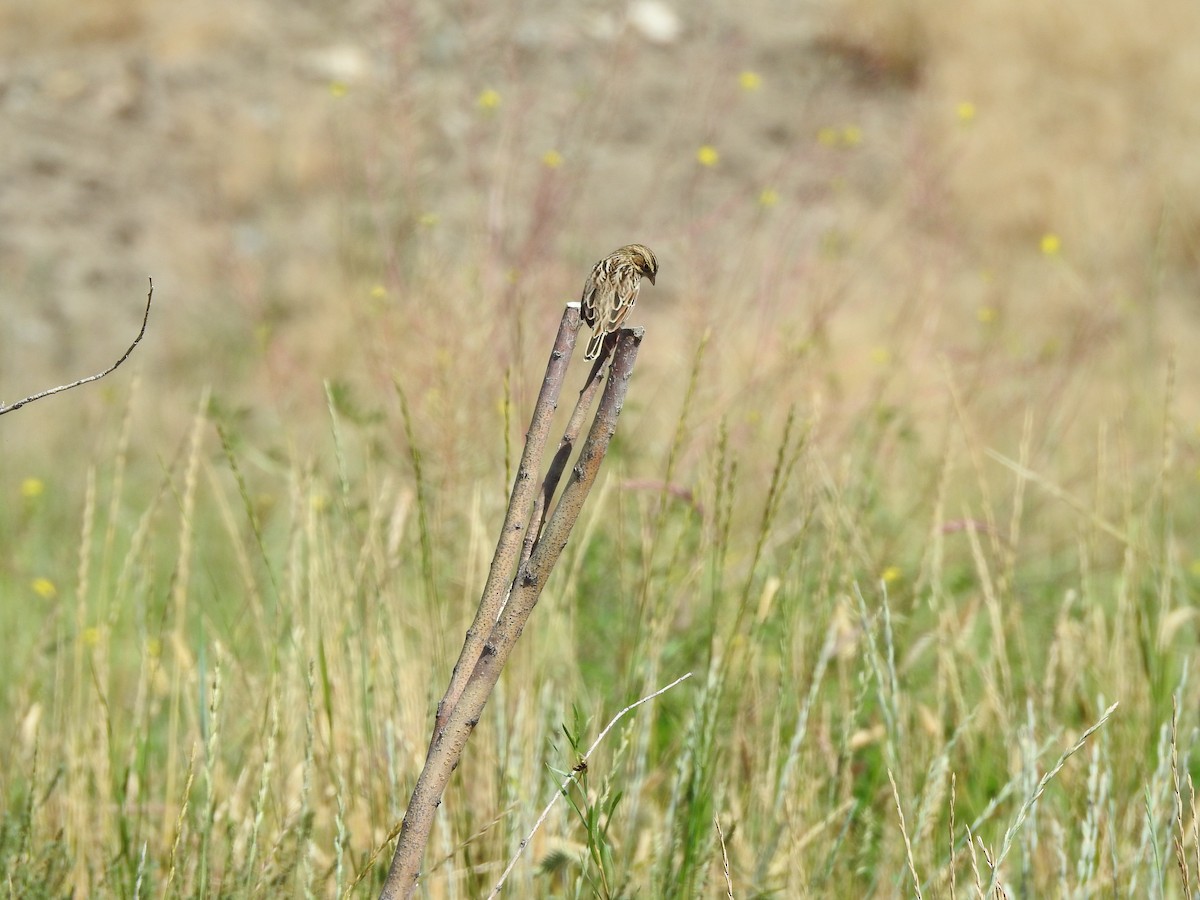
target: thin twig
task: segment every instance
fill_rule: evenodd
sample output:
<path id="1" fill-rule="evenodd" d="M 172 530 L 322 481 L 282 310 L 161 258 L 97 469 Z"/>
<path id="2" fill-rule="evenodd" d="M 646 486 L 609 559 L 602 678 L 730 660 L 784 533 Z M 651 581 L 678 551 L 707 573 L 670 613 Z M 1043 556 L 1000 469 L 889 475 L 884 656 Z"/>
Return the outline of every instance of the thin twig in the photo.
<path id="1" fill-rule="evenodd" d="M 1144 553 L 1144 548 L 1136 542 L 1133 536 L 1101 516 L 1094 510 L 1048 478 L 993 450 L 986 449 L 987 455 L 1008 468 L 1023 480 L 1038 485 L 1053 497 L 1063 502 L 1082 515 L 1095 527 L 1107 533 L 1125 545 Z"/>
<path id="2" fill-rule="evenodd" d="M 1042 776 L 1033 792 L 1024 802 L 1013 821 L 1005 832 L 1001 846 L 994 863 L 989 860 L 992 870 L 992 875 L 988 887 L 988 893 L 999 886 L 1000 867 L 1011 848 L 1013 840 L 1034 805 L 1042 795 L 1051 781 L 1057 776 L 1071 756 L 1084 746 L 1090 736 L 1106 724 L 1119 705 L 1118 701 L 1110 705 L 1096 722 L 1082 733 L 1078 740 L 1060 756 L 1055 765 Z"/>
<path id="3" fill-rule="evenodd" d="M 956 792 L 956 773 L 951 772 L 949 811 L 949 826 L 948 831 L 950 852 L 949 856 L 950 896 L 951 900 L 956 900 L 955 845 L 955 814 Z"/>
<path id="4" fill-rule="evenodd" d="M 85 377 L 70 383 L 42 391 L 7 406 L 0 402 L 0 415 L 12 412 L 30 403 L 101 379 L 117 369 L 132 353 L 144 335 L 146 330 L 154 289 L 152 279 L 151 280 L 141 327 L 136 337 L 120 358 L 111 366 L 102 372 Z"/>
<path id="5" fill-rule="evenodd" d="M 975 838 L 969 825 L 964 827 L 967 835 L 966 846 L 969 851 L 969 857 L 975 885 L 977 900 L 984 900 L 985 896 L 982 885 L 974 839 Z"/>
<path id="6" fill-rule="evenodd" d="M 587 762 L 612 728 L 625 716 L 638 707 L 658 697 L 692 676 L 690 671 L 671 683 L 625 707 L 608 723 L 582 757 L 573 771 L 567 776 L 519 846 L 517 852 L 511 860 L 488 896 L 488 900 L 497 896 L 527 846 L 548 817 L 560 796 L 565 796 L 568 789 L 574 782 L 578 774 L 586 769 Z M 726 863 L 726 876 L 728 879 L 728 868 Z"/>
<path id="7" fill-rule="evenodd" d="M 714 811 L 714 823 L 719 839 L 721 850 L 723 870 L 727 891 L 728 900 L 735 900 L 730 870 L 728 855 L 724 836 L 719 819 L 719 814 Z"/>
<path id="8" fill-rule="evenodd" d="M 895 804 L 899 818 L 901 832 L 903 837 L 906 853 L 906 860 L 913 881 L 914 891 L 918 900 L 922 900 L 923 895 L 920 887 L 921 883 L 916 871 L 911 843 L 907 832 L 905 820 L 897 786 L 890 766 L 887 771 L 892 790 Z"/>

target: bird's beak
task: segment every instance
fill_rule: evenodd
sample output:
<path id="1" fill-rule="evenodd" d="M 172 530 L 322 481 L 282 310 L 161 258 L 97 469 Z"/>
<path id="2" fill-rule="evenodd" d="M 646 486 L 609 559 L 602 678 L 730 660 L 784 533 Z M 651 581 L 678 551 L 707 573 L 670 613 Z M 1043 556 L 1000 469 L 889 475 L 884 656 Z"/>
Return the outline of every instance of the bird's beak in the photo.
<path id="1" fill-rule="evenodd" d="M 655 276 L 653 273 L 649 273 L 647 277 L 652 285 L 656 284 L 655 283 Z"/>

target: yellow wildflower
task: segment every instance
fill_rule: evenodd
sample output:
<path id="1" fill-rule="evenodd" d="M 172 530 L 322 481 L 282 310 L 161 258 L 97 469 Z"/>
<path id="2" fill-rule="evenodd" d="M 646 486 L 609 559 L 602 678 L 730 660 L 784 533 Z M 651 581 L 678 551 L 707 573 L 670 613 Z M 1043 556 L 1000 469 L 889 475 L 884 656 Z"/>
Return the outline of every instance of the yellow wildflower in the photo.
<path id="1" fill-rule="evenodd" d="M 739 84 L 742 89 L 748 92 L 756 91 L 760 89 L 762 84 L 761 76 L 756 72 L 748 70 L 741 72 L 738 77 Z"/>

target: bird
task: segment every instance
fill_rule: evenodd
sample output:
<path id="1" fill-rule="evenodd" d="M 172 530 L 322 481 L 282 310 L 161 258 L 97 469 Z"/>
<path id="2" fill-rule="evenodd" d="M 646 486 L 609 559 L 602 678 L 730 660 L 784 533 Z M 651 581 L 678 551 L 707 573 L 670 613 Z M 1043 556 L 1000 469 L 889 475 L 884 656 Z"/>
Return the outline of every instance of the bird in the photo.
<path id="1" fill-rule="evenodd" d="M 586 280 L 581 298 L 581 317 L 593 330 L 585 352 L 585 359 L 592 360 L 598 356 L 608 336 L 619 329 L 638 298 L 643 275 L 654 285 L 658 269 L 658 262 L 653 252 L 646 246 L 634 243 L 621 247 L 596 263 Z"/>

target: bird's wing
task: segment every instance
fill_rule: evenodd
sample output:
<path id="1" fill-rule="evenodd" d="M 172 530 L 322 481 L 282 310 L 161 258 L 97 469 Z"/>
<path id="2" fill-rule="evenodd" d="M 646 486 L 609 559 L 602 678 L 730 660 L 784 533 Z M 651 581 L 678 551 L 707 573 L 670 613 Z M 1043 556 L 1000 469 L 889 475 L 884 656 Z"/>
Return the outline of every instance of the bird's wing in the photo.
<path id="1" fill-rule="evenodd" d="M 609 309 L 607 318 L 603 330 L 610 333 L 619 329 L 636 302 L 640 289 L 640 279 L 634 279 L 626 280 L 622 279 L 614 286 L 616 295 L 615 301 Z"/>
<path id="2" fill-rule="evenodd" d="M 590 326 L 595 327 L 602 298 L 597 295 L 604 290 L 604 282 L 599 276 L 603 274 L 597 265 L 589 275 L 585 283 L 581 297 L 581 319 Z"/>

